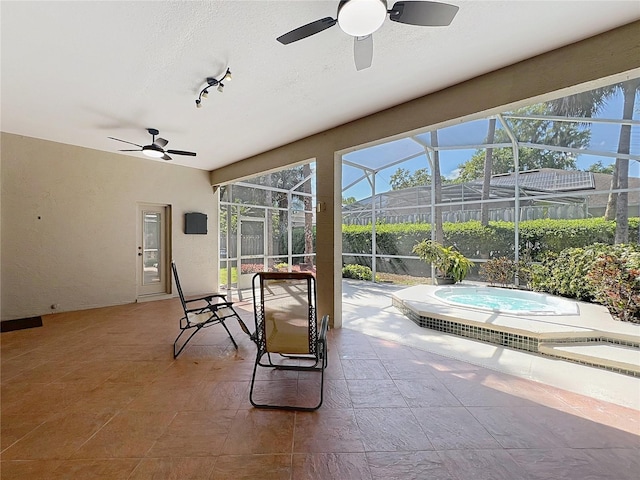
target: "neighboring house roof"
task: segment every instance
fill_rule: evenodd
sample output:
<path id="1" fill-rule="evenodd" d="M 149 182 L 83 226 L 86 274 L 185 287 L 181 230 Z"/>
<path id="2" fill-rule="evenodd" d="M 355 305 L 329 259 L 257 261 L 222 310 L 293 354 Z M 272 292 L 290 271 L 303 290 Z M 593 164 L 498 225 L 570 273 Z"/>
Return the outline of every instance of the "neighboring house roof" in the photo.
<path id="1" fill-rule="evenodd" d="M 612 174 L 546 168 L 534 170 L 519 173 L 519 185 L 524 188 L 529 188 L 543 190 L 547 192 L 580 192 L 591 190 L 595 193 L 586 196 L 589 207 L 599 207 L 606 206 L 609 196 L 602 193 L 610 190 Z M 502 186 L 513 185 L 515 181 L 515 173 L 511 173 L 492 176 L 491 185 Z M 629 205 L 640 205 L 640 192 L 629 192 Z M 635 189 L 640 189 L 640 177 L 628 177 L 628 188 Z M 481 179 L 474 181 L 481 183 Z"/>
<path id="2" fill-rule="evenodd" d="M 612 175 L 608 174 L 547 168 L 520 172 L 518 180 L 522 198 L 530 199 L 539 195 L 553 193 L 570 192 L 574 195 L 557 199 L 555 203 L 581 203 L 586 199 L 588 207 L 599 207 L 606 206 L 608 197 L 605 193 L 610 187 Z M 393 190 L 376 194 L 376 203 L 379 208 L 392 207 L 393 208 L 430 205 L 430 186 L 424 185 L 398 190 Z M 482 180 L 478 179 L 471 182 L 442 185 L 442 202 L 477 201 L 481 199 Z M 494 175 L 491 180 L 491 198 L 513 198 L 515 185 L 515 173 Z M 371 204 L 372 197 L 367 197 L 355 203 L 343 206 L 343 210 L 359 210 Z M 629 192 L 629 206 L 640 205 L 640 192 Z M 640 189 L 640 178 L 629 177 L 629 188 Z M 594 192 L 587 195 L 579 195 L 579 192 Z"/>
<path id="3" fill-rule="evenodd" d="M 518 179 L 520 187 L 557 192 L 566 191 L 576 191 L 596 188 L 593 172 L 559 170 L 561 169 L 545 168 L 521 172 Z M 500 186 L 515 185 L 515 174 L 511 173 L 509 174 L 494 175 L 491 180 L 491 185 Z"/>

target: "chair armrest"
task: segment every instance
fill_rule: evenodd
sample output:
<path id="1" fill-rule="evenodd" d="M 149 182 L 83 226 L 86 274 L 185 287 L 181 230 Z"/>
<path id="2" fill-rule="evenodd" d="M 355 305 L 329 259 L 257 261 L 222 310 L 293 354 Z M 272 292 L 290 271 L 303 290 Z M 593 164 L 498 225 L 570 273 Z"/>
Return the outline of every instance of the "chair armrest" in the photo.
<path id="1" fill-rule="evenodd" d="M 211 294 L 204 298 L 214 299 L 212 298 L 218 298 L 222 299 L 227 303 L 231 303 L 233 302 L 229 302 L 225 299 L 227 298 L 226 295 L 217 293 L 213 293 L 215 294 Z"/>
<path id="2" fill-rule="evenodd" d="M 185 300 L 185 304 L 201 301 L 205 301 L 210 305 L 216 305 L 221 304 L 219 305 L 225 304 L 223 305 L 229 306 L 233 304 L 233 302 L 228 302 L 225 295 L 219 294 L 211 294 L 206 296 L 195 298 Z M 212 301 L 213 299 L 221 299 L 224 301 L 219 303 L 213 304 Z"/>
<path id="3" fill-rule="evenodd" d="M 189 303 L 201 301 L 205 301 L 209 303 L 211 297 L 209 296 L 204 296 L 206 297 L 202 297 L 187 299 L 185 299 L 185 303 L 187 304 Z"/>
<path id="4" fill-rule="evenodd" d="M 214 311 L 220 308 L 227 307 L 232 307 L 233 304 L 230 302 L 222 302 L 213 304 L 207 301 L 208 304 L 200 307 L 188 309 L 187 308 L 186 313 L 201 312 L 205 310 Z M 200 299 L 195 299 L 192 301 L 199 300 L 204 300 L 204 298 Z"/>

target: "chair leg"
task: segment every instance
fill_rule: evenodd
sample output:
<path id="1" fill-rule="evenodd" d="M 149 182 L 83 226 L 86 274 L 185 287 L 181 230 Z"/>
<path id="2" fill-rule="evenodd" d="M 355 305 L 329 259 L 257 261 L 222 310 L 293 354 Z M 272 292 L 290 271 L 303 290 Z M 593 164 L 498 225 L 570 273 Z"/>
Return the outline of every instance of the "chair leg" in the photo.
<path id="1" fill-rule="evenodd" d="M 250 402 L 255 408 L 300 411 L 314 411 L 320 408 L 323 402 L 324 382 L 324 372 L 326 364 L 323 359 L 320 368 L 310 369 L 306 371 L 312 370 L 319 371 L 321 376 L 320 381 L 319 401 L 314 407 L 309 407 L 286 405 L 261 404 L 256 402 L 253 397 L 255 381 L 258 366 L 276 368 L 278 370 L 279 366 L 271 364 L 272 365 L 266 365 L 261 362 L 261 355 L 258 354 L 254 366 L 250 389 Z M 326 357 L 326 344 L 323 343 L 323 357 Z M 292 370 L 305 370 L 300 368 L 293 367 Z"/>
<path id="2" fill-rule="evenodd" d="M 228 334 L 236 350 L 238 349 L 238 346 L 230 331 L 226 325 L 224 320 L 222 319 L 221 318 L 220 322 Z"/>
<path id="3" fill-rule="evenodd" d="M 252 335 L 244 321 L 236 314 L 236 317 L 240 327 L 244 333 L 250 336 Z"/>
<path id="4" fill-rule="evenodd" d="M 257 369 L 258 366 L 260 361 L 260 358 L 259 353 L 254 364 L 254 367 L 251 382 L 249 399 L 250 397 L 250 402 L 254 407 L 258 408 L 262 407 L 260 405 L 256 403 L 253 399 L 253 395 L 255 380 Z"/>
<path id="5" fill-rule="evenodd" d="M 180 333 L 176 338 L 174 342 L 174 360 L 180 354 L 187 345 L 193 336 L 199 331 L 201 327 L 196 327 L 195 329 L 189 336 L 179 349 L 179 350 L 176 351 L 176 344 L 177 346 L 179 340 L 182 336 L 187 330 L 188 329 L 182 329 Z"/>

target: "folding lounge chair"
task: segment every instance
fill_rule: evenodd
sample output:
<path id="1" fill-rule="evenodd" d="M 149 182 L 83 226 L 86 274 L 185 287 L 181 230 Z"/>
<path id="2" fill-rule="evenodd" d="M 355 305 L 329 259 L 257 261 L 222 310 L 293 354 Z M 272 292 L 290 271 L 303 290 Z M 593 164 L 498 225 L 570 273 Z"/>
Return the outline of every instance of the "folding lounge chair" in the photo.
<path id="1" fill-rule="evenodd" d="M 180 320 L 180 333 L 174 342 L 174 359 L 178 356 L 187 345 L 191 338 L 202 329 L 217 324 L 221 324 L 228 334 L 236 350 L 238 346 L 224 321 L 230 318 L 235 318 L 244 332 L 251 335 L 246 325 L 237 313 L 233 307 L 233 303 L 226 301 L 225 295 L 219 294 L 213 294 L 203 297 L 186 300 L 182 290 L 175 262 L 172 262 L 172 269 L 176 285 L 184 312 L 184 316 Z M 182 336 L 186 334 L 190 332 L 185 341 L 181 343 Z"/>
<path id="2" fill-rule="evenodd" d="M 257 352 L 250 389 L 250 402 L 255 407 L 293 410 L 312 411 L 318 409 L 323 403 L 324 371 L 327 365 L 327 335 L 329 316 L 325 314 L 319 322 L 316 313 L 316 284 L 314 276 L 308 272 L 291 273 L 283 272 L 260 272 L 253 277 L 254 312 L 256 327 L 254 339 L 257 345 Z M 256 375 L 259 366 L 279 370 L 311 371 L 320 373 L 320 383 L 318 401 L 315 406 L 284 405 L 277 401 L 262 403 L 255 398 Z M 284 388 L 290 380 L 285 379 L 280 385 Z M 272 355 L 279 355 L 277 363 L 273 361 Z M 271 391 L 267 394 L 283 393 Z"/>

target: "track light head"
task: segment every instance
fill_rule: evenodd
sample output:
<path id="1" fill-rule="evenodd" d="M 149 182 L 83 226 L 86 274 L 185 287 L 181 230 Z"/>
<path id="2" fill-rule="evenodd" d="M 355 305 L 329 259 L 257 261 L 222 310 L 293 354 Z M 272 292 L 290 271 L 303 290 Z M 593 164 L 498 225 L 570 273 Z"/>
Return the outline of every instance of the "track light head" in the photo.
<path id="1" fill-rule="evenodd" d="M 202 89 L 198 97 L 195 101 L 196 105 L 196 108 L 202 108 L 202 99 L 208 98 L 209 88 L 216 87 L 217 91 L 222 93 L 225 85 L 221 82 L 225 81 L 229 81 L 232 79 L 232 75 L 231 70 L 227 67 L 226 71 L 221 79 L 217 79 L 216 77 L 206 77 L 206 85 Z"/>

